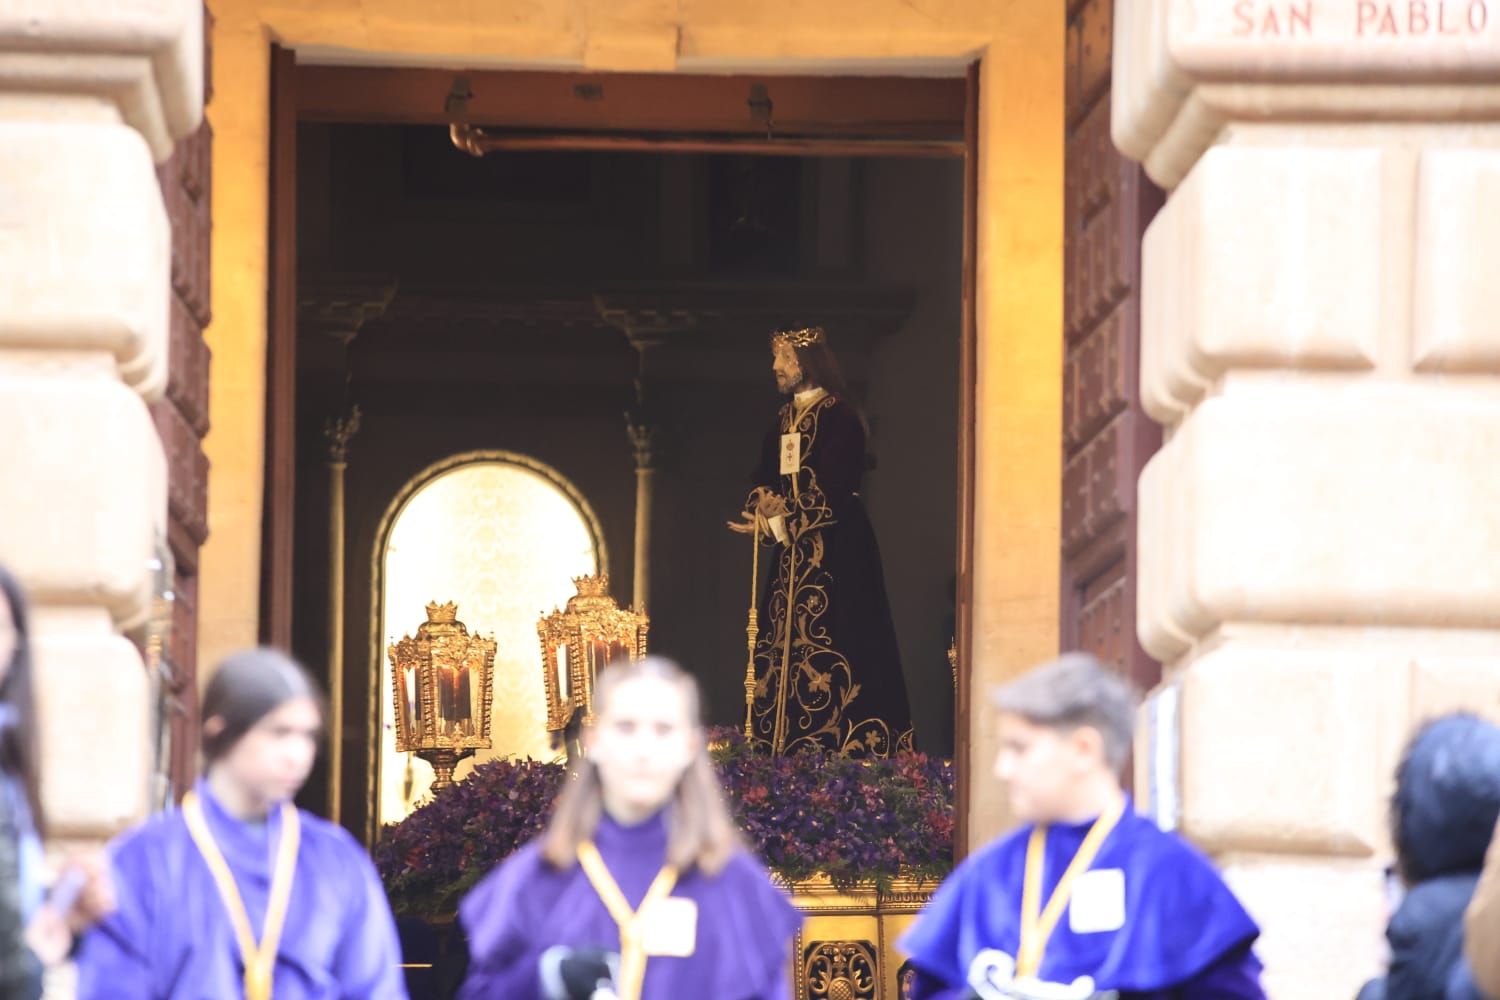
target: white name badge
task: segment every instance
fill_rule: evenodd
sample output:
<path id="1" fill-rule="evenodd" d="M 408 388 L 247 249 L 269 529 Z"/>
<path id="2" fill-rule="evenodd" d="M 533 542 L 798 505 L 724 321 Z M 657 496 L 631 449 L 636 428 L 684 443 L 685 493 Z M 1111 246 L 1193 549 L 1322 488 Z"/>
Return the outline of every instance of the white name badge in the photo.
<path id="1" fill-rule="evenodd" d="M 1122 869 L 1088 870 L 1079 876 L 1074 885 L 1069 907 L 1069 927 L 1075 933 L 1082 934 L 1115 931 L 1123 927 L 1125 920 L 1125 877 Z"/>
<path id="2" fill-rule="evenodd" d="M 665 897 L 650 904 L 640 916 L 641 924 L 642 944 L 648 956 L 688 957 L 695 953 L 696 943 L 697 906 L 695 900 L 678 897 Z"/>
<path id="3" fill-rule="evenodd" d="M 801 432 L 794 432 L 781 435 L 780 458 L 779 474 L 790 475 L 796 474 L 800 469 Z"/>

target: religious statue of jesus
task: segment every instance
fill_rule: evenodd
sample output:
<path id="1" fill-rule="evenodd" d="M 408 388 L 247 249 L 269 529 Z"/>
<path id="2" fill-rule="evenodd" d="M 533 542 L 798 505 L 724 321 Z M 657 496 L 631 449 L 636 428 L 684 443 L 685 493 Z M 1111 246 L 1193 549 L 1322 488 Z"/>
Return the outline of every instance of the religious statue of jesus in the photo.
<path id="1" fill-rule="evenodd" d="M 812 745 L 856 755 L 883 756 L 912 747 L 910 710 L 877 542 L 858 490 L 866 465 L 864 420 L 850 398 L 822 327 L 790 327 L 772 335 L 773 370 L 779 391 L 789 397 L 767 434 L 742 521 L 729 523 L 732 530 L 761 537 L 777 547 L 777 572 L 759 607 L 760 632 L 753 652 L 754 694 L 750 712 L 753 738 L 778 755 Z"/>

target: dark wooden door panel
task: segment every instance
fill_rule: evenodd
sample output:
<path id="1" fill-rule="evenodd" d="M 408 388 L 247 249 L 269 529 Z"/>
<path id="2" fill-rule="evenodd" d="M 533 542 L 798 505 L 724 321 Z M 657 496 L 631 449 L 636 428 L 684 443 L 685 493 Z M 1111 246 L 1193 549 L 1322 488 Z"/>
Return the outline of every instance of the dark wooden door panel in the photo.
<path id="1" fill-rule="evenodd" d="M 1146 461 L 1160 444 L 1160 430 L 1142 411 L 1139 399 L 1141 237 L 1163 198 L 1138 167 L 1114 150 L 1109 132 L 1112 0 L 1085 0 L 1070 4 L 1068 30 L 1065 237 L 1065 341 L 1062 512 L 1062 649 L 1088 649 L 1148 688 L 1159 680 L 1161 668 L 1144 653 L 1135 636 L 1136 572 L 1136 482 Z"/>
<path id="2" fill-rule="evenodd" d="M 207 507 L 208 461 L 201 444 L 209 426 L 208 398 L 210 353 L 203 332 L 210 319 L 211 158 L 213 134 L 207 121 L 158 168 L 158 181 L 171 229 L 171 286 L 168 383 L 164 397 L 150 407 L 163 446 L 168 466 L 168 538 L 175 569 L 173 621 L 169 644 L 163 652 L 170 670 L 171 780 L 175 794 L 181 795 L 195 778 L 198 733 L 197 714 L 198 552 L 208 536 Z M 213 19 L 205 12 L 205 63 L 209 57 Z M 204 104 L 208 102 L 210 74 L 206 72 Z"/>

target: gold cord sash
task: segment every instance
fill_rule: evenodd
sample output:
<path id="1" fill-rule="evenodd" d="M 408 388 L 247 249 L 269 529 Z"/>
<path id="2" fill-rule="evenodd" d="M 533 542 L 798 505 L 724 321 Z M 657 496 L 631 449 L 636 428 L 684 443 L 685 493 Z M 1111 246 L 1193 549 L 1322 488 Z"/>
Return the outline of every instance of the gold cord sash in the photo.
<path id="1" fill-rule="evenodd" d="M 201 804 L 194 792 L 189 791 L 183 799 L 182 810 L 191 836 L 210 869 L 236 934 L 244 967 L 244 987 L 247 1000 L 271 1000 L 274 968 L 285 919 L 288 909 L 300 838 L 300 817 L 294 805 L 288 802 L 281 806 L 282 823 L 276 861 L 264 925 L 257 944 L 244 903 L 231 871 L 206 822 Z"/>
<path id="2" fill-rule="evenodd" d="M 646 968 L 647 957 L 641 918 L 653 904 L 669 896 L 677 883 L 678 870 L 669 864 L 663 866 L 651 884 L 638 909 L 633 911 L 592 841 L 580 842 L 577 853 L 580 864 L 594 889 L 619 928 L 621 947 L 620 982 L 616 984 L 619 1000 L 640 1000 Z"/>
<path id="3" fill-rule="evenodd" d="M 1035 977 L 1038 973 L 1047 944 L 1072 895 L 1074 884 L 1079 876 L 1090 868 L 1105 840 L 1124 814 L 1124 798 L 1095 821 L 1055 888 L 1044 909 L 1040 900 L 1047 832 L 1047 826 L 1038 825 L 1033 830 L 1028 843 L 1023 886 L 1021 939 L 1016 962 L 1016 976 Z"/>

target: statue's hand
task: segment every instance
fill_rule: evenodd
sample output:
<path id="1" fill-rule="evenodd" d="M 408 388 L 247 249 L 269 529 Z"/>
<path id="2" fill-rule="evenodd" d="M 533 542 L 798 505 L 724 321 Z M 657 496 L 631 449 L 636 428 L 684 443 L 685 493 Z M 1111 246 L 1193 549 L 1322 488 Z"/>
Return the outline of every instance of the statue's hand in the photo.
<path id="1" fill-rule="evenodd" d="M 742 534 L 751 534 L 756 532 L 758 515 L 751 511 L 745 511 L 741 512 L 742 521 L 727 521 L 727 526 L 734 532 Z"/>
<path id="2" fill-rule="evenodd" d="M 790 512 L 785 499 L 779 495 L 768 491 L 761 494 L 757 507 L 757 513 L 762 517 L 769 519 L 773 517 L 786 515 Z"/>

